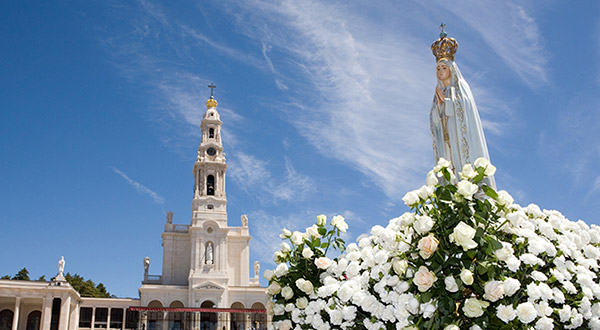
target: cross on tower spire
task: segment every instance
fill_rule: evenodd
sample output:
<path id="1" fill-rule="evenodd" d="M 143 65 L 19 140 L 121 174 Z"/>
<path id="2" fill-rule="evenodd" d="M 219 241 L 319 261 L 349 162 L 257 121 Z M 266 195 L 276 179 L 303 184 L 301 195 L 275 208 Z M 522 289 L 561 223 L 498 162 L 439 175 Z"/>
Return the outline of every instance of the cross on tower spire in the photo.
<path id="1" fill-rule="evenodd" d="M 211 98 L 215 97 L 214 96 L 214 89 L 217 87 L 213 84 L 215 83 L 210 83 L 212 84 L 208 85 L 208 88 L 212 89 L 211 90 Z"/>
<path id="2" fill-rule="evenodd" d="M 440 33 L 440 38 L 443 38 L 447 36 L 447 33 L 445 31 L 447 25 L 443 23 L 441 23 L 439 28 L 441 32 Z"/>

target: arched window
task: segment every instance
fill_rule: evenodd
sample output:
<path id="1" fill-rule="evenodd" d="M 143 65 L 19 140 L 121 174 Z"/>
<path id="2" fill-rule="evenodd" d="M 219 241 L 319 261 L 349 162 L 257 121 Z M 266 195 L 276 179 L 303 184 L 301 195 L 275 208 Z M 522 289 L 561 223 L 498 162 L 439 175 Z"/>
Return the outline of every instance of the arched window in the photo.
<path id="1" fill-rule="evenodd" d="M 245 322 L 245 315 L 243 312 L 241 313 L 232 312 L 230 315 L 230 329 L 233 330 L 245 330 L 244 326 Z M 245 308 L 243 304 L 239 302 L 236 302 L 231 305 L 231 309 L 235 309 L 242 310 Z"/>
<path id="2" fill-rule="evenodd" d="M 7 309 L 0 311 L 0 330 L 11 330 L 12 326 L 13 316 L 13 311 Z"/>
<path id="3" fill-rule="evenodd" d="M 218 320 L 217 313 L 213 312 L 201 312 L 200 315 L 200 329 L 215 330 L 217 329 Z M 216 308 L 216 306 L 213 301 L 207 300 L 203 302 L 202 303 L 200 307 L 203 308 Z"/>
<path id="4" fill-rule="evenodd" d="M 147 319 L 147 330 L 162 330 L 163 318 L 163 312 L 159 311 L 150 311 L 152 312 L 148 312 Z M 162 308 L 163 306 L 161 302 L 157 300 L 152 300 L 148 305 L 148 307 L 157 308 Z"/>
<path id="5" fill-rule="evenodd" d="M 265 313 L 252 313 L 251 316 L 251 325 L 252 329 L 261 330 L 265 330 L 267 327 L 267 314 Z M 255 302 L 252 306 L 251 308 L 255 310 L 265 310 L 265 306 L 261 303 L 259 302 Z"/>
<path id="6" fill-rule="evenodd" d="M 212 242 L 208 242 L 206 245 L 205 250 L 205 264 L 209 264 L 210 265 L 214 264 L 214 247 Z"/>
<path id="7" fill-rule="evenodd" d="M 27 321 L 27 325 L 26 330 L 39 330 L 40 328 L 41 315 L 41 311 L 32 311 L 28 316 Z"/>
<path id="8" fill-rule="evenodd" d="M 207 195 L 214 195 L 215 193 L 215 179 L 213 175 L 208 175 L 207 178 Z"/>
<path id="9" fill-rule="evenodd" d="M 214 138 L 215 132 L 214 128 L 209 128 L 209 138 L 212 138 L 210 139 Z"/>

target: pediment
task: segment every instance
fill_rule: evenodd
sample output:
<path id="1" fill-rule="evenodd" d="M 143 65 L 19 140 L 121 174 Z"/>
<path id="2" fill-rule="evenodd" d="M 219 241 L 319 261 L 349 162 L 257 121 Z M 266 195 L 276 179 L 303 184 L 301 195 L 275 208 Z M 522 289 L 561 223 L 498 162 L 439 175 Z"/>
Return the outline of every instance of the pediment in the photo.
<path id="1" fill-rule="evenodd" d="M 194 286 L 194 290 L 216 291 L 224 291 L 225 289 L 224 287 L 215 283 L 210 281 L 207 281 Z"/>

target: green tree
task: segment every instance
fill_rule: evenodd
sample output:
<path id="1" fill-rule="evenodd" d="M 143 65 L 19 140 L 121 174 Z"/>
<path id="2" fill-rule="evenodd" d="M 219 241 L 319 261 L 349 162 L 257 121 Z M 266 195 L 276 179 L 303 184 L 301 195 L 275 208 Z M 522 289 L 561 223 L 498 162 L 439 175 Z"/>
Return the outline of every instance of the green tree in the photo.
<path id="1" fill-rule="evenodd" d="M 16 274 L 12 278 L 12 280 L 17 280 L 30 281 L 29 275 L 29 271 L 25 268 L 23 268 Z"/>
<path id="2" fill-rule="evenodd" d="M 117 297 L 110 294 L 107 290 L 103 283 L 96 284 L 91 280 L 87 280 L 83 277 L 77 274 L 72 275 L 68 272 L 65 276 L 65 278 L 70 285 L 84 297 L 93 297 L 102 298 Z M 22 268 L 18 273 L 13 276 L 6 275 L 0 278 L 0 279 L 11 280 L 16 280 L 31 281 L 29 276 L 29 272 L 26 268 Z M 41 275 L 37 280 L 42 282 L 46 281 L 45 275 Z M 54 280 L 54 276 L 53 278 L 50 280 Z"/>
<path id="3" fill-rule="evenodd" d="M 110 293 L 106 290 L 105 286 L 101 283 L 96 285 L 92 280 L 86 280 L 81 276 L 77 274 L 72 275 L 68 272 L 65 276 L 65 278 L 73 288 L 79 292 L 81 296 L 86 297 L 108 298 L 111 297 Z"/>

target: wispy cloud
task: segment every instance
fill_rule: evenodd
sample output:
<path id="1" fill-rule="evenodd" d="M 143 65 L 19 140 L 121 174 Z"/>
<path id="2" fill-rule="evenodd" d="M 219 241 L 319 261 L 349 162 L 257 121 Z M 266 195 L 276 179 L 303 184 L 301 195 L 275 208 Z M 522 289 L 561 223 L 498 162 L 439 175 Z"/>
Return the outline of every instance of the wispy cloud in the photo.
<path id="1" fill-rule="evenodd" d="M 287 201 L 293 201 L 303 200 L 310 192 L 314 190 L 314 181 L 310 178 L 297 172 L 289 159 L 285 159 L 285 176 L 273 176 L 271 172 L 267 169 L 267 163 L 251 155 L 237 150 L 234 155 L 230 160 L 231 167 L 229 173 L 230 177 L 235 181 L 237 185 L 249 194 L 257 198 L 264 203 L 280 200 Z"/>
<path id="2" fill-rule="evenodd" d="M 529 85 L 534 87 L 547 83 L 548 78 L 547 71 L 547 64 L 548 56 L 541 41 L 543 38 L 535 21 L 526 11 L 523 7 L 508 1 L 496 2 L 466 1 L 462 7 L 455 2 L 437 1 L 437 5 L 458 17 L 481 35 L 486 44 L 517 74 Z"/>
<path id="3" fill-rule="evenodd" d="M 260 41 L 264 56 L 268 50 L 288 54 L 284 62 L 278 63 L 272 58 L 266 57 L 271 68 L 278 67 L 278 74 L 293 76 L 303 92 L 296 92 L 290 102 L 280 104 L 281 110 L 290 112 L 289 119 L 303 136 L 326 156 L 338 159 L 356 168 L 374 180 L 390 198 L 399 199 L 403 192 L 421 184 L 421 177 L 433 162 L 428 117 L 434 82 L 433 61 L 426 46 L 435 38 L 430 34 L 425 40 L 418 28 L 431 23 L 428 17 L 451 12 L 469 25 L 472 30 L 481 35 L 491 49 L 529 85 L 546 82 L 545 60 L 536 23 L 523 8 L 512 4 L 487 6 L 478 3 L 461 6 L 454 3 L 434 8 L 411 8 L 402 13 L 390 3 L 382 3 L 378 11 L 381 20 L 398 20 L 386 16 L 394 13 L 406 18 L 411 24 L 392 23 L 384 29 L 381 24 L 372 22 L 362 14 L 360 5 L 339 2 L 327 3 L 312 1 L 285 1 L 267 5 L 262 1 L 247 1 L 248 13 L 238 22 L 244 22 L 247 35 Z M 511 123 L 517 121 L 508 106 L 502 102 L 498 92 L 490 92 L 493 85 L 486 83 L 475 89 L 481 97 L 482 118 L 486 129 L 490 134 L 505 134 Z M 251 17 L 268 18 L 259 21 Z"/>
<path id="4" fill-rule="evenodd" d="M 154 203 L 159 204 L 164 204 L 164 198 L 144 185 L 138 182 L 131 179 L 124 173 L 115 167 L 111 167 L 112 170 L 121 177 L 131 186 L 139 193 L 148 196 L 152 199 Z"/>

